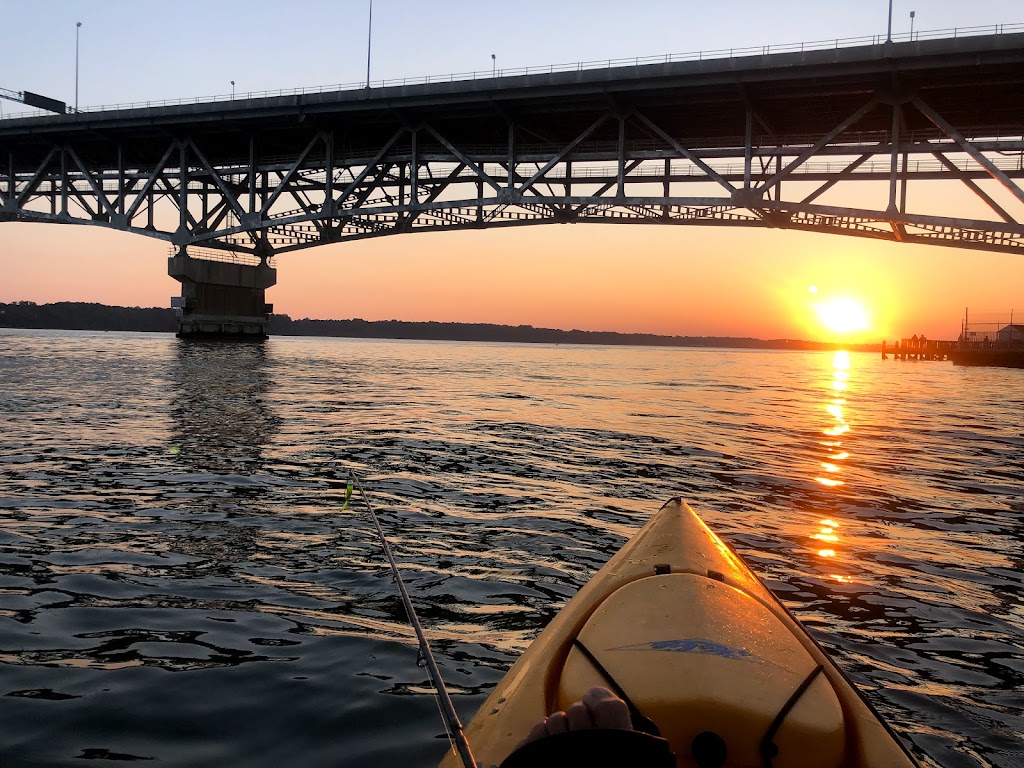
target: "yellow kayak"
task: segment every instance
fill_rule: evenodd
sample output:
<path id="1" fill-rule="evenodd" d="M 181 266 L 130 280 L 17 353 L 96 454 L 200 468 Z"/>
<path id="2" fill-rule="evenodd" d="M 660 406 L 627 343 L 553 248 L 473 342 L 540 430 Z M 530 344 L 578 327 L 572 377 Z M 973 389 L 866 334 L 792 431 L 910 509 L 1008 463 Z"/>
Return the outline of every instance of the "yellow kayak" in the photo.
<path id="1" fill-rule="evenodd" d="M 615 690 L 637 712 L 652 721 L 675 755 L 676 766 L 690 768 L 712 764 L 730 768 L 909 768 L 919 764 L 802 627 L 741 560 L 678 498 L 667 503 L 567 604 L 512 667 L 464 730 L 480 767 L 500 766 L 535 723 L 554 712 L 567 709 L 593 686 Z M 442 762 L 442 768 L 461 768 L 460 756 L 451 749 Z M 706 752 L 709 738 L 719 753 L 709 764 Z"/>

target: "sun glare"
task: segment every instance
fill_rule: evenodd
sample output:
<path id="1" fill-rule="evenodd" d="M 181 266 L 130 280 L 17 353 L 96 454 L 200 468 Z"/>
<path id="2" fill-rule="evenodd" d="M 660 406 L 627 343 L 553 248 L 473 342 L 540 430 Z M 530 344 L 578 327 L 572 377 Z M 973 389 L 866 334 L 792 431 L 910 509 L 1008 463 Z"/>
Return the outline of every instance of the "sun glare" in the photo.
<path id="1" fill-rule="evenodd" d="M 847 298 L 837 298 L 821 303 L 815 304 L 814 307 L 820 322 L 826 329 L 834 333 L 843 334 L 853 333 L 867 330 L 870 325 L 867 311 L 861 303 L 853 299 Z"/>

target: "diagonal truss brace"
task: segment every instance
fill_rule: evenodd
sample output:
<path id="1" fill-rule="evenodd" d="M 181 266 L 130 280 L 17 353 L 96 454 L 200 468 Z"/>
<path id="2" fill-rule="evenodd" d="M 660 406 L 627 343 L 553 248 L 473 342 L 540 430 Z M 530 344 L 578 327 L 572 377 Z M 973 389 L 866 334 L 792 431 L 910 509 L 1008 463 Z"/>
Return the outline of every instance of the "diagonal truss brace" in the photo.
<path id="1" fill-rule="evenodd" d="M 443 146 L 466 167 L 470 169 L 474 174 L 495 189 L 496 192 L 501 193 L 502 187 L 495 179 L 485 172 L 475 163 L 449 142 L 430 125 L 422 126 Z"/>
<path id="2" fill-rule="evenodd" d="M 736 193 L 737 189 L 700 158 L 685 148 L 662 129 L 640 112 L 633 110 L 631 114 L 638 119 L 647 127 L 683 157 L 698 167 L 723 187 L 731 194 Z"/>
<path id="3" fill-rule="evenodd" d="M 976 148 L 937 113 L 916 95 L 911 100 L 915 107 L 937 127 L 959 145 L 961 149 L 984 168 L 993 178 L 999 182 L 1022 203 L 1024 203 L 1024 191 L 1000 169 L 993 164 L 987 157 Z"/>
<path id="4" fill-rule="evenodd" d="M 409 131 L 403 127 L 396 131 L 375 156 L 370 160 L 332 203 L 332 213 L 336 215 L 343 202 L 358 188 L 372 171 L 376 169 L 392 148 L 403 135 Z"/>
<path id="5" fill-rule="evenodd" d="M 1000 206 L 977 184 L 972 180 L 968 178 L 961 178 L 961 181 L 981 199 L 1001 218 L 1006 222 L 1012 224 L 1019 223 Z M 955 173 L 959 171 L 956 165 L 952 162 L 943 154 L 939 152 L 933 152 L 933 156 L 949 170 Z"/>
<path id="6" fill-rule="evenodd" d="M 870 154 L 864 154 L 855 159 L 833 178 L 823 184 L 802 200 L 802 204 L 809 204 L 840 182 L 850 177 L 856 169 L 872 157 Z"/>
<path id="7" fill-rule="evenodd" d="M 309 142 L 296 160 L 282 177 L 276 188 L 272 191 L 265 201 L 259 213 L 261 217 L 267 217 L 269 211 L 280 195 L 284 192 L 291 180 L 303 165 L 315 146 L 322 141 L 321 135 L 315 135 Z"/>
<path id="8" fill-rule="evenodd" d="M 236 195 L 229 191 L 221 175 L 213 166 L 192 140 L 190 139 L 188 143 L 193 153 L 200 164 L 210 175 L 215 185 L 221 193 L 226 204 L 240 219 L 245 213 L 237 199 Z"/>
<path id="9" fill-rule="evenodd" d="M 36 189 L 43 177 L 47 169 L 57 152 L 57 148 L 53 146 L 35 172 L 33 176 L 17 198 L 17 206 L 20 208 Z M 12 190 L 14 183 L 12 179 Z"/>
<path id="10" fill-rule="evenodd" d="M 172 141 L 160 160 L 156 165 L 137 195 L 135 200 L 129 208 L 125 215 L 127 221 L 131 221 L 134 217 L 139 208 L 146 199 L 152 189 L 160 178 L 176 147 L 176 143 Z"/>
<path id="11" fill-rule="evenodd" d="M 91 188 L 99 203 L 105 211 L 107 216 L 112 216 L 116 215 L 116 211 L 108 199 L 106 195 L 91 173 L 71 146 L 67 146 L 63 149 L 72 159 L 84 178 Z"/>
<path id="12" fill-rule="evenodd" d="M 553 167 L 562 160 L 596 130 L 610 118 L 610 114 L 605 114 L 600 117 L 553 157 L 541 168 L 536 171 L 517 191 L 520 196 L 528 190 Z"/>
<path id="13" fill-rule="evenodd" d="M 872 97 L 869 101 L 857 110 L 809 148 L 767 180 L 760 186 L 755 188 L 756 192 L 762 196 L 775 187 L 785 178 L 816 154 L 824 147 L 857 122 L 876 107 L 879 102 L 877 97 Z"/>

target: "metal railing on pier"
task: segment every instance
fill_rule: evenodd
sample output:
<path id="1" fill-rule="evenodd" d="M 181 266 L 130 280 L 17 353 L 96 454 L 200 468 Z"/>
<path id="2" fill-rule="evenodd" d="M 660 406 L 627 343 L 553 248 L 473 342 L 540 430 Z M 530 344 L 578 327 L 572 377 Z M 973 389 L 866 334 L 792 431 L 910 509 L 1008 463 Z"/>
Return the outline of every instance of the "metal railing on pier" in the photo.
<path id="1" fill-rule="evenodd" d="M 964 319 L 960 341 L 961 348 L 974 349 L 1024 349 L 1024 317 L 1018 312 L 1015 320 L 1015 314 L 1012 310 L 1007 313 L 973 313 L 967 312 Z"/>

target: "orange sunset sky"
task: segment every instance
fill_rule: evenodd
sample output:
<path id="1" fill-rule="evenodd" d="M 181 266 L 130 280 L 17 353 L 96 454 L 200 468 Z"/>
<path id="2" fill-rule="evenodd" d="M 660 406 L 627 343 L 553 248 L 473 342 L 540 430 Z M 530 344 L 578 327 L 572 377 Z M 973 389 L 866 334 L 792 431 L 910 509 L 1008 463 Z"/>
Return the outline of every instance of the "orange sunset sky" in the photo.
<path id="1" fill-rule="evenodd" d="M 956 339 L 965 310 L 1024 314 L 1024 261 L 1010 255 L 775 230 L 576 224 L 450 233 L 421 233 L 319 247 L 277 257 L 278 283 L 266 296 L 278 312 L 301 317 L 461 321 L 689 335 L 723 335 L 877 342 L 922 333 L 934 339 Z M 511 66 L 858 35 L 885 32 L 885 2 L 844 4 L 830 16 L 815 2 L 781 2 L 768 11 L 759 3 L 737 2 L 706 11 L 698 26 L 677 4 L 637 1 L 630 16 L 621 16 L 622 3 L 570 2 L 556 6 L 527 0 L 514 20 L 470 2 L 451 2 L 449 24 L 450 50 L 437 51 L 434 21 L 425 5 L 406 0 L 378 0 L 374 6 L 375 78 L 490 68 L 492 52 Z M 223 93 L 230 78 L 256 89 L 354 82 L 365 73 L 366 2 L 310 3 L 315 12 L 345 14 L 355 30 L 350 57 L 329 63 L 311 46 L 290 45 L 294 56 L 272 62 L 234 37 L 225 43 L 225 63 L 187 70 L 188 82 L 170 76 L 156 55 L 139 63 L 136 71 L 101 78 L 103 54 L 128 35 L 152 39 L 156 49 L 170 51 L 187 22 L 119 1 L 88 5 L 67 1 L 39 8 L 24 4 L 5 14 L 17 31 L 8 59 L 23 63 L 3 75 L 2 87 L 29 89 L 73 102 L 68 73 L 73 65 L 75 19 L 83 20 L 82 106 L 146 99 Z M 167 242 L 97 228 L 3 222 L 0 226 L 0 301 L 89 301 L 132 306 L 168 306 L 179 285 L 166 275 Z M 1021 21 L 1015 2 L 980 1 L 967 10 L 960 3 L 934 2 L 917 8 L 920 29 Z M 232 13 L 250 5 L 231 1 L 209 15 L 198 2 L 180 3 L 215 29 L 241 23 L 268 35 L 284 22 L 283 9 L 268 3 L 266 14 Z M 911 211 L 960 215 L 979 214 L 978 202 L 950 185 L 916 189 L 911 185 Z M 864 308 L 867 328 L 839 335 L 821 322 L 819 307 L 844 298 Z M 844 192 L 839 185 L 832 202 L 884 208 L 884 190 L 858 188 Z M 545 10 L 556 15 L 555 29 L 534 30 L 524 19 Z M 895 2 L 895 14 L 903 28 L 912 2 Z M 752 21 L 739 30 L 730 21 L 741 8 Z M 58 41 L 51 32 L 55 17 L 66 30 Z M 1013 201 L 1005 204 L 1020 219 L 1024 207 Z M 570 22 L 580 34 L 563 34 Z M 489 29 L 485 40 L 473 32 Z"/>
<path id="2" fill-rule="evenodd" d="M 1010 310 L 1024 285 L 1024 263 L 1005 255 L 781 231 L 609 225 L 553 225 L 498 231 L 405 235 L 311 249 L 278 257 L 278 285 L 267 292 L 277 311 L 298 317 L 465 321 L 652 333 L 836 339 L 819 321 L 815 305 L 846 296 L 861 302 L 869 314 L 870 328 L 840 338 L 873 341 L 923 333 L 930 338 L 956 338 L 965 305 L 975 310 Z M 4 248 L 0 301 L 25 300 L 40 302 L 75 300 L 134 306 L 167 306 L 179 285 L 165 274 L 168 246 L 160 241 L 88 227 L 4 223 L 0 228 Z"/>

